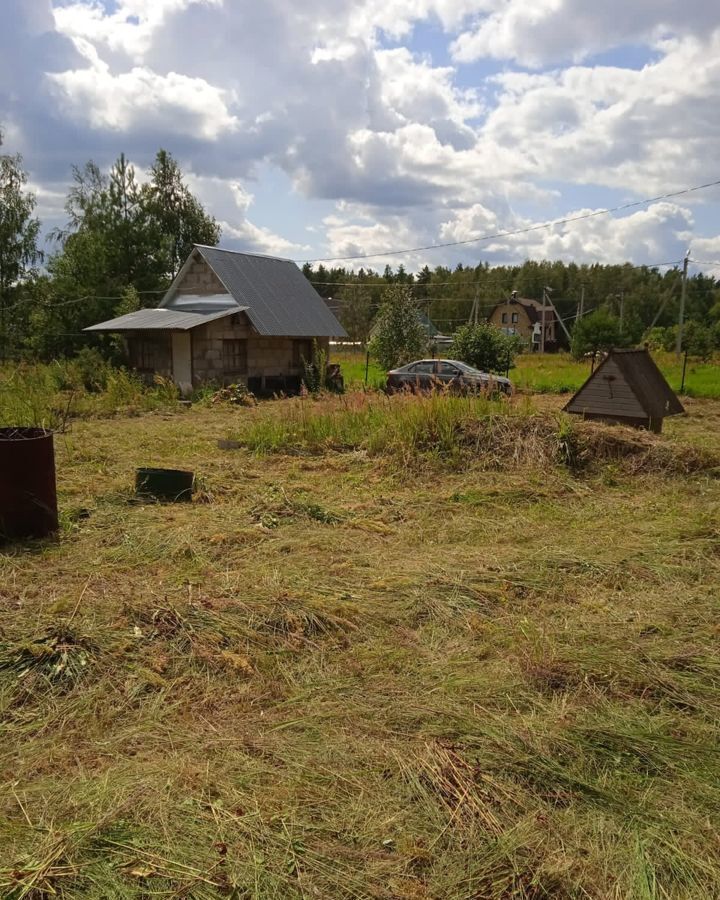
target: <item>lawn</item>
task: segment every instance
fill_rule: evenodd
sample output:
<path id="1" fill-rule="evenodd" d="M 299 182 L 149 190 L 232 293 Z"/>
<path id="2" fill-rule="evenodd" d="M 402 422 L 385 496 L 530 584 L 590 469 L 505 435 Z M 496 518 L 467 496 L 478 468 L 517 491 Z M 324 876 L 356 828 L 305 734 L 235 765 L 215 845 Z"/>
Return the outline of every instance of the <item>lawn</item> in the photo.
<path id="1" fill-rule="evenodd" d="M 63 529 L 57 541 L 0 550 L 0 895 L 4 898 L 413 898 L 708 898 L 720 895 L 718 589 L 720 578 L 720 403 L 690 399 L 687 416 L 669 421 L 661 437 L 563 420 L 555 396 L 493 404 L 471 398 L 369 396 L 265 402 L 254 408 L 200 405 L 76 422 L 56 442 Z M 159 505 L 134 501 L 133 469 L 148 463 L 194 469 L 199 486 L 192 504 Z M 217 440 L 237 438 L 240 450 L 219 450 Z"/>
<path id="2" fill-rule="evenodd" d="M 518 389 L 528 392 L 559 393 L 575 392 L 590 374 L 590 361 L 575 361 L 569 354 L 523 354 L 517 358 L 515 368 L 511 370 L 510 377 Z M 720 399 L 720 358 L 712 361 L 704 361 L 692 358 L 688 360 L 685 384 L 685 395 L 693 397 Z M 341 363 L 347 384 L 358 386 L 364 383 L 366 359 L 365 352 L 337 347 L 330 352 L 332 361 Z M 653 355 L 674 390 L 679 390 L 682 380 L 682 362 L 672 353 L 659 352 Z M 375 362 L 370 360 L 368 384 L 372 387 L 382 387 L 385 381 L 385 374 Z"/>

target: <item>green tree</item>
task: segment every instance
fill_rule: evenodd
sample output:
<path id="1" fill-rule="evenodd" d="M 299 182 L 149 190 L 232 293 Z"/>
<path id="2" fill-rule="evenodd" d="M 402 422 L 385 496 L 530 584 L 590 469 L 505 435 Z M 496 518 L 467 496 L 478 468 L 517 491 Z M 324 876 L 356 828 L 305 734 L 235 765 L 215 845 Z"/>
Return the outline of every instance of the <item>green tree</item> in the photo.
<path id="1" fill-rule="evenodd" d="M 23 169 L 21 156 L 1 154 L 0 159 L 0 359 L 6 357 L 11 337 L 13 304 L 19 294 L 22 282 L 32 273 L 34 264 L 42 258 L 37 245 L 40 226 L 39 220 L 33 216 L 36 203 L 34 195 L 25 189 L 27 182 L 27 175 Z M 0 146 L 3 136 L 0 132 Z"/>
<path id="2" fill-rule="evenodd" d="M 214 218 L 208 215 L 202 205 L 186 185 L 180 167 L 170 153 L 161 148 L 152 167 L 150 180 L 142 189 L 142 204 L 155 228 L 157 247 L 156 251 L 160 270 L 158 274 L 169 281 L 173 279 L 188 256 L 194 244 L 216 246 L 220 240 L 221 228 Z"/>
<path id="3" fill-rule="evenodd" d="M 712 326 L 708 326 L 700 322 L 693 320 L 689 320 L 686 324 L 683 330 L 683 350 L 687 350 L 688 355 L 698 357 L 706 361 L 712 358 L 716 345 L 716 333 Z M 675 336 L 677 332 L 677 325 L 673 330 Z"/>
<path id="4" fill-rule="evenodd" d="M 507 335 L 488 323 L 466 324 L 457 330 L 451 352 L 452 357 L 484 371 L 493 372 L 502 372 L 512 367 L 515 358 L 522 348 L 522 339 L 516 335 Z"/>
<path id="5" fill-rule="evenodd" d="M 381 306 L 378 312 L 369 346 L 370 352 L 384 368 L 391 369 L 405 364 L 421 356 L 426 352 L 428 344 L 428 334 L 421 322 L 411 289 L 407 285 L 395 284 L 387 287 L 383 293 Z"/>
<path id="6" fill-rule="evenodd" d="M 577 359 L 590 352 L 594 353 L 603 350 L 609 350 L 615 347 L 623 346 L 624 341 L 620 331 L 620 324 L 619 319 L 606 310 L 601 308 L 578 320 L 573 331 L 571 350 L 573 354 Z"/>

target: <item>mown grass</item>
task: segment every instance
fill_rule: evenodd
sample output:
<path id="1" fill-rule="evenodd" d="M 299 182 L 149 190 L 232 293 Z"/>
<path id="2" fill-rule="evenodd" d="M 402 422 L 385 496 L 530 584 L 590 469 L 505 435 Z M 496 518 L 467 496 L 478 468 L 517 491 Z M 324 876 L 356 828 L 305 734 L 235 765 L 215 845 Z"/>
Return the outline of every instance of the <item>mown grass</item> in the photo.
<path id="1" fill-rule="evenodd" d="M 516 358 L 516 366 L 510 372 L 511 379 L 516 387 L 525 392 L 554 393 L 567 393 L 576 391 L 590 375 L 590 361 L 576 361 L 568 354 L 523 354 Z M 707 362 L 692 358 L 688 360 L 684 394 L 691 397 L 720 399 L 720 361 L 717 357 Z M 364 385 L 365 371 L 365 355 L 362 351 L 339 348 L 333 348 L 332 360 L 341 363 L 347 385 L 356 389 Z M 672 353 L 658 352 L 653 356 L 674 390 L 679 390 L 682 380 L 682 362 Z M 385 374 L 375 362 L 371 359 L 368 383 L 372 389 L 382 388 L 385 383 Z"/>
<path id="2" fill-rule="evenodd" d="M 617 439 L 615 455 L 597 451 L 595 466 L 574 468 L 541 453 L 488 465 L 468 454 L 459 467 L 440 454 L 430 467 L 407 464 L 389 445 L 377 455 L 314 449 L 312 454 L 218 450 L 217 440 L 264 420 L 292 419 L 298 400 L 248 410 L 217 406 L 174 415 L 79 421 L 57 443 L 63 529 L 58 541 L 0 550 L 0 896 L 11 898 L 310 898 L 708 898 L 720 894 L 719 776 L 720 660 L 717 649 L 720 483 L 711 470 L 656 465 L 657 460 L 684 454 L 719 405 L 688 401 L 689 417 L 674 420 L 666 436 L 638 435 L 644 465 L 626 466 L 633 444 L 623 429 L 577 433 L 590 442 Z M 155 464 L 192 468 L 202 477 L 203 492 L 194 504 L 171 506 L 130 502 L 134 467 Z M 530 421 L 539 435 L 558 435 L 558 420 L 512 401 L 512 415 L 485 408 L 499 429 Z M 452 398 L 393 398 L 425 411 L 446 401 L 456 420 L 477 401 Z M 337 415 L 339 400 L 306 402 L 316 416 Z M 717 430 L 702 445 L 709 453 L 720 450 Z"/>

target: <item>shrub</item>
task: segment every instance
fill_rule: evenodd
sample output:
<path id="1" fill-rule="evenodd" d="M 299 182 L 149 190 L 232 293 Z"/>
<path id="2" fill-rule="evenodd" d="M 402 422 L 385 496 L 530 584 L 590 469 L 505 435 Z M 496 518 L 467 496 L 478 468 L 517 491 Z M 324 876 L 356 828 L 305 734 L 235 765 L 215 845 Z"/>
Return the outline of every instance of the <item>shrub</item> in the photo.
<path id="1" fill-rule="evenodd" d="M 395 283 L 384 290 L 382 304 L 377 316 L 373 335 L 368 345 L 371 353 L 385 369 L 392 369 L 406 364 L 424 355 L 428 346 L 428 334 L 420 319 L 418 311 L 409 286 Z"/>
<path id="2" fill-rule="evenodd" d="M 90 392 L 100 392 L 106 389 L 109 377 L 112 372 L 112 368 L 97 349 L 86 347 L 80 350 L 74 359 L 69 362 L 66 367 L 70 376 L 70 380 L 74 387 L 81 387 Z"/>
<path id="3" fill-rule="evenodd" d="M 620 331 L 620 320 L 604 309 L 599 309 L 578 320 L 573 331 L 571 348 L 573 356 L 580 358 L 586 354 L 601 351 L 610 350 L 614 347 L 622 346 L 625 342 Z"/>
<path id="4" fill-rule="evenodd" d="M 515 358 L 522 348 L 522 339 L 517 335 L 508 335 L 491 325 L 483 323 L 481 324 L 468 324 L 461 327 L 456 333 L 451 353 L 452 357 L 484 371 L 505 371 L 511 368 Z"/>
<path id="5" fill-rule="evenodd" d="M 316 394 L 325 389 L 327 381 L 327 354 L 325 350 L 319 348 L 315 339 L 312 346 L 312 355 L 310 360 L 302 359 L 304 371 L 303 382 L 306 389 L 312 394 Z"/>

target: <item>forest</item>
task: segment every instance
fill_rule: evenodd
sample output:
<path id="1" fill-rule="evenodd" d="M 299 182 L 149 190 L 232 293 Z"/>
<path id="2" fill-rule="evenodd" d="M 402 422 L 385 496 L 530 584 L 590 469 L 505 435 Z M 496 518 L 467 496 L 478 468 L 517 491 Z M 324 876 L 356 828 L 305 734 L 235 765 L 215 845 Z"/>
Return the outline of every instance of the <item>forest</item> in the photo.
<path id="1" fill-rule="evenodd" d="M 20 155 L 0 154 L 0 358 L 44 360 L 73 355 L 85 347 L 95 347 L 110 358 L 118 358 L 121 346 L 111 338 L 83 334 L 84 326 L 158 303 L 194 243 L 218 245 L 222 228 L 192 192 L 178 163 L 167 150 L 160 149 L 145 181 L 141 182 L 134 167 L 122 153 L 108 172 L 91 161 L 73 168 L 65 204 L 66 223 L 48 233 L 36 215 L 36 204 Z M 527 260 L 521 264 L 494 266 L 480 259 L 476 266 L 425 266 L 415 273 L 386 265 L 383 271 L 305 264 L 302 271 L 337 314 L 353 340 L 365 342 L 388 285 L 407 284 L 419 306 L 441 332 L 452 333 L 472 317 L 482 320 L 497 302 L 516 290 L 520 297 L 540 298 L 545 289 L 571 332 L 581 309 L 587 315 L 599 310 L 619 323 L 626 343 L 651 338 L 659 346 L 672 347 L 678 314 L 682 276 L 681 262 L 665 267 Z M 688 279 L 686 317 L 691 353 L 707 356 L 720 346 L 720 280 L 695 271 Z"/>

